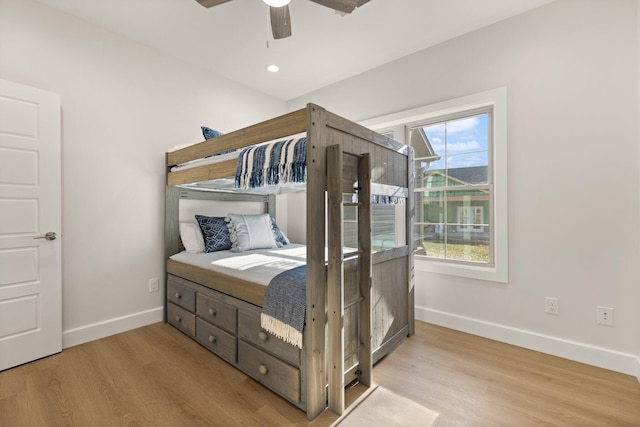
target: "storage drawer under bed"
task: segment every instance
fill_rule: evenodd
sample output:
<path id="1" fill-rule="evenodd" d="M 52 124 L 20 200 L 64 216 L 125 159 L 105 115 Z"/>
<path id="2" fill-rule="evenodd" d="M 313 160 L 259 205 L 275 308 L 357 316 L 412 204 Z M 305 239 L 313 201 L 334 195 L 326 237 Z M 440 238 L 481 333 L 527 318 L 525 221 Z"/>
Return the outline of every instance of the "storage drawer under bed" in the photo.
<path id="1" fill-rule="evenodd" d="M 279 358 L 297 367 L 300 365 L 300 350 L 293 345 L 287 343 L 262 329 L 260 321 L 260 314 L 258 311 L 238 310 L 238 337 L 243 340 L 251 343 L 257 347 L 265 350 L 275 355 Z"/>
<path id="2" fill-rule="evenodd" d="M 240 369 L 266 386 L 295 403 L 300 402 L 300 371 L 275 357 L 264 352 L 243 341 L 238 340 L 238 365 Z"/>
<path id="3" fill-rule="evenodd" d="M 188 285 L 189 282 L 181 278 L 170 275 L 168 275 L 167 282 L 167 300 L 186 309 L 191 312 L 195 312 L 196 296 L 196 290 L 192 287 Z"/>
<path id="4" fill-rule="evenodd" d="M 195 315 L 176 305 L 170 302 L 167 305 L 167 322 L 174 326 L 188 335 L 192 337 L 196 337 L 196 328 Z"/>
<path id="5" fill-rule="evenodd" d="M 211 297 L 198 293 L 197 292 L 196 301 L 196 314 L 211 324 L 215 325 L 236 335 L 237 329 L 237 308 Z"/>
<path id="6" fill-rule="evenodd" d="M 196 340 L 202 345 L 228 362 L 235 364 L 237 359 L 237 341 L 236 337 L 207 322 L 198 317 L 196 320 Z"/>

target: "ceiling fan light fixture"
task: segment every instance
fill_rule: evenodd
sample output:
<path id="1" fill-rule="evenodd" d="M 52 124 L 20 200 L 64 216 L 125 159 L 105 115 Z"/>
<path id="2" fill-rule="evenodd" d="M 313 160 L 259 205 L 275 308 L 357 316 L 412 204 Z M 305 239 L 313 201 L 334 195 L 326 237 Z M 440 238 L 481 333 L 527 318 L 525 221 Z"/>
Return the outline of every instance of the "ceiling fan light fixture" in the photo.
<path id="1" fill-rule="evenodd" d="M 290 2 L 290 0 L 263 0 L 266 4 L 272 7 L 282 7 L 288 5 Z"/>
<path id="2" fill-rule="evenodd" d="M 274 73 L 275 73 L 279 71 L 279 67 L 278 66 L 274 64 L 270 64 L 265 67 L 269 72 Z"/>

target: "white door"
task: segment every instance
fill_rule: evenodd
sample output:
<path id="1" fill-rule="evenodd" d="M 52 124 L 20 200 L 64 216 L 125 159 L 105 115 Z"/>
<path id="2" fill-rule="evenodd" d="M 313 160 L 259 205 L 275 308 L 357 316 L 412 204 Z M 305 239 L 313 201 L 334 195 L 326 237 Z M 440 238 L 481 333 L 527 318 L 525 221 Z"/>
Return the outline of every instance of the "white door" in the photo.
<path id="1" fill-rule="evenodd" d="M 0 79 L 0 371 L 21 364 L 59 352 L 62 346 L 61 323 L 61 189 L 60 100 L 57 94 L 6 81 Z M 58 238 L 51 239 L 39 238 L 50 232 Z"/>

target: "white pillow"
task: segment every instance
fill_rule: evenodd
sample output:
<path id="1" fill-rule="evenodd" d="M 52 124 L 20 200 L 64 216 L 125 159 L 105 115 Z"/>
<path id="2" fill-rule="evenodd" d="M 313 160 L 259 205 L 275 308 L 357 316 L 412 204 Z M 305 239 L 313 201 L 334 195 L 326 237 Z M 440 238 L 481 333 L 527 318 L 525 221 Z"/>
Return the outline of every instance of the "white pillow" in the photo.
<path id="1" fill-rule="evenodd" d="M 227 221 L 230 233 L 230 239 L 232 243 L 231 251 L 236 252 L 241 252 L 253 249 L 266 249 L 278 247 L 273 231 L 271 218 L 269 214 L 249 215 L 233 214 L 229 213 L 225 219 Z"/>
<path id="2" fill-rule="evenodd" d="M 197 223 L 181 222 L 179 226 L 180 237 L 187 253 L 198 253 L 205 252 L 205 248 L 204 239 L 200 227 Z"/>

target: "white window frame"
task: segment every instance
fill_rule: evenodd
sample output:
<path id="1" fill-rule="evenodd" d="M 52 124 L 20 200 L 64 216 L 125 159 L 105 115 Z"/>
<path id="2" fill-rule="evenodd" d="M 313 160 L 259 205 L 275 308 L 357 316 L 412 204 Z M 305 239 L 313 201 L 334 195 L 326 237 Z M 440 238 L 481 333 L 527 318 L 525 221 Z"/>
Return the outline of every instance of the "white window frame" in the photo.
<path id="1" fill-rule="evenodd" d="M 448 261 L 416 256 L 414 265 L 417 271 L 422 271 L 503 283 L 508 283 L 508 231 L 507 170 L 507 93 L 506 86 L 491 90 L 368 120 L 360 124 L 377 131 L 388 132 L 393 131 L 394 137 L 398 142 L 405 143 L 406 139 L 405 125 L 484 107 L 493 107 L 493 137 L 491 153 L 493 180 L 493 231 L 493 265 L 452 263 Z"/>

